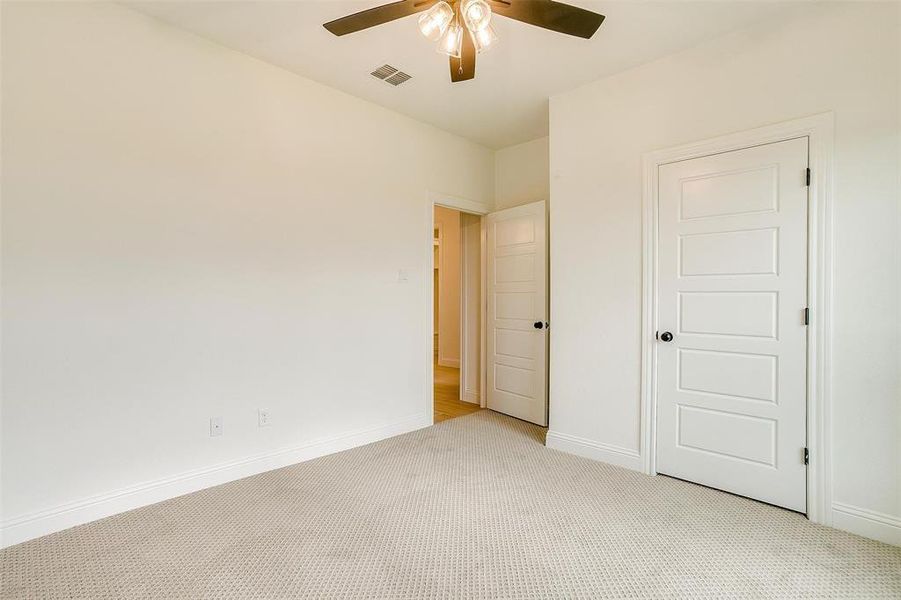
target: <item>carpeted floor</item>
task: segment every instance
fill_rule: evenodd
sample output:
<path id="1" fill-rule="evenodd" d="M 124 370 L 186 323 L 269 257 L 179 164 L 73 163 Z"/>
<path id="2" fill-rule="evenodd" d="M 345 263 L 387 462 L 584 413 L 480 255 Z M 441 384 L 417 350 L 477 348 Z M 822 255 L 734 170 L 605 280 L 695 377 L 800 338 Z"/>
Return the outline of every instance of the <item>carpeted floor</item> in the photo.
<path id="1" fill-rule="evenodd" d="M 494 598 L 828 598 L 901 598 L 901 549 L 809 523 L 801 515 L 665 477 L 651 477 L 543 448 L 544 430 L 485 410 L 399 437 L 195 493 L 15 546 L 0 553 L 3 598 Z"/>

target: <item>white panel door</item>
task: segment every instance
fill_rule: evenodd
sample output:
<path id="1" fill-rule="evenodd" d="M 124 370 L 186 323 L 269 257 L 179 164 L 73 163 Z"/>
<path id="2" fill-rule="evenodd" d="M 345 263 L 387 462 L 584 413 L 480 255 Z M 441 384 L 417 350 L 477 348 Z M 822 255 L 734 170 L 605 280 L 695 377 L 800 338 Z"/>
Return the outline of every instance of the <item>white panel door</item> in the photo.
<path id="1" fill-rule="evenodd" d="M 547 262 L 545 202 L 536 202 L 487 215 L 487 295 L 488 299 L 487 322 L 487 408 L 543 426 L 547 425 Z"/>
<path id="2" fill-rule="evenodd" d="M 801 512 L 806 512 L 806 384 L 807 188 L 808 141 L 806 137 L 659 166 L 658 211 L 657 471 Z"/>

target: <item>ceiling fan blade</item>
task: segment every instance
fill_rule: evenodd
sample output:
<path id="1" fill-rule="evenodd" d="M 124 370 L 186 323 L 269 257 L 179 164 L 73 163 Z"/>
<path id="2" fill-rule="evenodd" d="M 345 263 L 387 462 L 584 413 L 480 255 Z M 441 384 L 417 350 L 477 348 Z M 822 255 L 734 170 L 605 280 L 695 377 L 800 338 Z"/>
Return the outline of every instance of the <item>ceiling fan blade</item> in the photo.
<path id="1" fill-rule="evenodd" d="M 587 10 L 551 0 L 488 0 L 493 12 L 502 16 L 533 25 L 558 32 L 583 38 L 590 39 L 604 20 L 604 16 Z"/>
<path id="2" fill-rule="evenodd" d="M 437 0 L 401 0 L 356 13 L 348 16 L 331 21 L 323 25 L 327 30 L 337 36 L 341 36 L 373 27 L 426 10 L 435 4 Z"/>
<path id="3" fill-rule="evenodd" d="M 450 73 L 452 82 L 458 82 L 470 80 L 475 77 L 476 50 L 472 39 L 468 32 L 464 31 L 462 42 L 462 47 L 461 58 L 450 57 Z"/>

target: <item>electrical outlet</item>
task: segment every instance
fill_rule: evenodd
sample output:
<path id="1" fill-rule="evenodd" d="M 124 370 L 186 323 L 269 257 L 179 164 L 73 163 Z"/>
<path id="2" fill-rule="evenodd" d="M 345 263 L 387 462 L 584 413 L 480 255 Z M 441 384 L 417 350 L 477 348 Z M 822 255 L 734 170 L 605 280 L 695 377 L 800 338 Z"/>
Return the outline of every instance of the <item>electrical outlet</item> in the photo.
<path id="1" fill-rule="evenodd" d="M 270 412 L 266 409 L 258 409 L 258 426 L 261 427 L 270 426 Z"/>
<path id="2" fill-rule="evenodd" d="M 210 437 L 221 436 L 223 433 L 223 421 L 222 417 L 212 417 L 210 420 Z"/>

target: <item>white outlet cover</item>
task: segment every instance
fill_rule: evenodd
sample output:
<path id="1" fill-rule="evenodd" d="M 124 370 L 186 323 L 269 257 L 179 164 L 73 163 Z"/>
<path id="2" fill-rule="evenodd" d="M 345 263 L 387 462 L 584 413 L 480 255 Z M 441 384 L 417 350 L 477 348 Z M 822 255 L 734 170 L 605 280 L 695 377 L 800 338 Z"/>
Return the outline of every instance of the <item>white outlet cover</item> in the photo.
<path id="1" fill-rule="evenodd" d="M 223 433 L 223 417 L 214 417 L 210 419 L 210 437 L 221 436 Z"/>
<path id="2" fill-rule="evenodd" d="M 258 423 L 259 427 L 269 426 L 271 417 L 270 413 L 268 409 L 258 409 Z"/>

